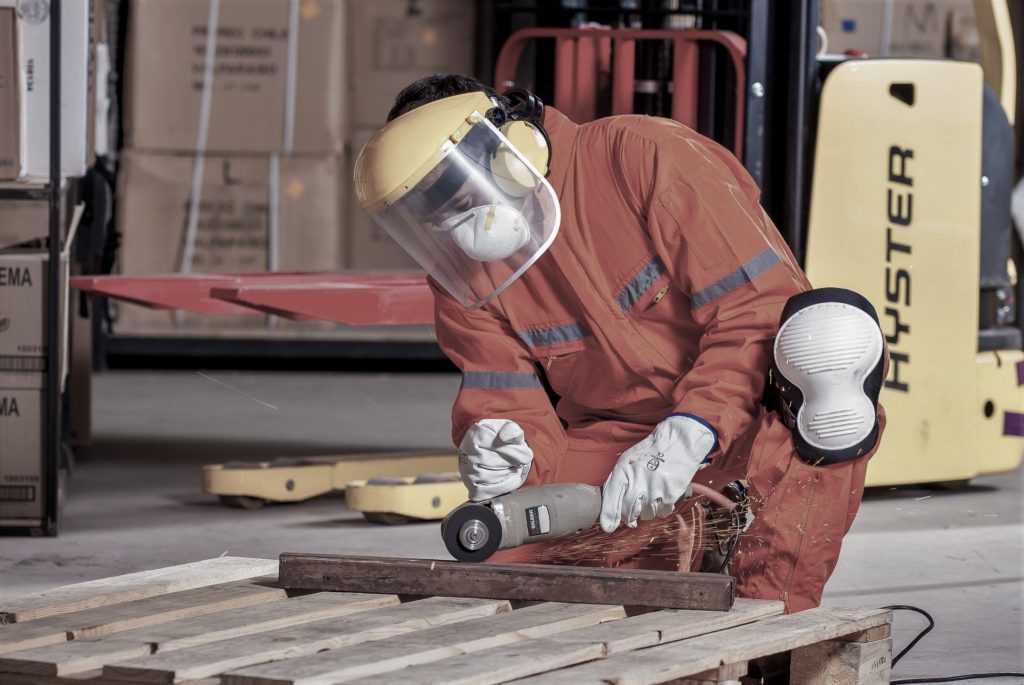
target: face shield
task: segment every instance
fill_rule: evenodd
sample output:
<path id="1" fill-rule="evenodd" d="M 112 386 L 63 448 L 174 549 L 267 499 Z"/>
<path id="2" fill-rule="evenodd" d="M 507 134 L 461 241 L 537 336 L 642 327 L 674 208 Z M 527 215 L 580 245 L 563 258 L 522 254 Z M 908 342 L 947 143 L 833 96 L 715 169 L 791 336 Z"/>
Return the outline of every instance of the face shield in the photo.
<path id="1" fill-rule="evenodd" d="M 491 300 L 523 274 L 548 248 L 556 235 L 560 221 L 559 203 L 551 186 L 486 118 L 475 113 L 451 136 L 428 163 L 429 169 L 410 187 L 404 186 L 367 211 L 440 285 L 465 306 L 473 310 Z"/>

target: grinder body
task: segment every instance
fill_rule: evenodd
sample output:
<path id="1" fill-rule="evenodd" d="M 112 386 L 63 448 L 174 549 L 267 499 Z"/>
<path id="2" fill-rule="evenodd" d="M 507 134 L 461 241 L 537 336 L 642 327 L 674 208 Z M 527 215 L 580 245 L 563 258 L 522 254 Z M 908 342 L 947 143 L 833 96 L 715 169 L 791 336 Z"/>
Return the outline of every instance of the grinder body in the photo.
<path id="1" fill-rule="evenodd" d="M 586 530 L 597 522 L 601 511 L 601 488 L 594 486 L 570 483 L 548 485 L 519 489 L 505 495 L 481 502 L 467 502 L 454 510 L 442 521 L 442 537 L 449 552 L 459 561 L 478 562 L 484 561 L 499 549 L 513 548 L 525 544 L 560 538 Z"/>

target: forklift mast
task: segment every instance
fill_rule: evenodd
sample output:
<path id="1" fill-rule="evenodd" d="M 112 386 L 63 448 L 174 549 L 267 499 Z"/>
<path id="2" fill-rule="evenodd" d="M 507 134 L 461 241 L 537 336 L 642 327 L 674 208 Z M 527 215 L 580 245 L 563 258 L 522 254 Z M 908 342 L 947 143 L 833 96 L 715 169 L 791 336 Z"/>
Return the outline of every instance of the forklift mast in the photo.
<path id="1" fill-rule="evenodd" d="M 736 152 L 735 131 L 740 124 L 741 160 L 762 191 L 762 204 L 800 261 L 804 255 L 814 131 L 814 103 L 817 97 L 816 32 L 819 23 L 818 0 L 794 0 L 784 3 L 761 0 L 559 0 L 501 1 L 479 4 L 478 72 L 486 80 L 492 79 L 499 52 L 515 31 L 528 28 L 566 28 L 594 25 L 626 29 L 689 29 L 730 32 L 742 38 L 746 46 L 743 116 L 737 117 L 730 108 L 736 86 L 727 51 L 716 45 L 699 45 L 696 130 Z M 671 116 L 674 57 L 670 40 L 638 42 L 635 57 L 635 88 L 632 112 L 659 116 Z M 531 66 L 555 64 L 555 45 L 539 40 L 532 53 L 523 57 L 523 76 L 516 84 L 533 90 L 547 102 L 555 102 L 554 73 Z M 597 117 L 612 114 L 611 107 L 596 111 Z"/>

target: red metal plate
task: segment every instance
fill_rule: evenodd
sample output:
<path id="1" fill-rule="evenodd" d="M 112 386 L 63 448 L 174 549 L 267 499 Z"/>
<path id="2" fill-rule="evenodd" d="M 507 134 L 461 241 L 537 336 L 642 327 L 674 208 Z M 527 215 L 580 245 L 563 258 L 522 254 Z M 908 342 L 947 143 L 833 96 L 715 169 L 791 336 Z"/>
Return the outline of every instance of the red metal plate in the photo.
<path id="1" fill-rule="evenodd" d="M 433 298 L 422 271 L 393 272 L 207 274 L 136 276 L 80 276 L 71 279 L 71 288 L 159 309 L 176 309 L 208 314 L 257 312 L 270 313 L 293 319 L 321 319 L 350 324 L 406 324 L 429 323 L 433 321 Z"/>

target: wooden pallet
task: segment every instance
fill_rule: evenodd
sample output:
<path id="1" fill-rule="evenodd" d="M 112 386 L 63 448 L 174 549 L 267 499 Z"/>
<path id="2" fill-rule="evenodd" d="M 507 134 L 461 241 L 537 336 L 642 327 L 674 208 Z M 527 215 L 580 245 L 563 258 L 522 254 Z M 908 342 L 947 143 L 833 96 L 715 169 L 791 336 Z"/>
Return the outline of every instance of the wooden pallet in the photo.
<path id="1" fill-rule="evenodd" d="M 501 599 L 423 597 L 345 592 L 288 593 L 277 586 L 277 560 L 223 558 L 74 585 L 20 598 L 0 600 L 0 658 L 0 683 L 7 685 L 50 685 L 56 683 L 178 683 L 238 685 L 390 684 L 589 683 L 736 683 L 754 658 L 787 651 L 792 654 L 793 683 L 884 683 L 889 682 L 891 613 L 885 610 L 825 608 L 783 617 L 781 603 L 738 599 L 730 611 L 671 610 L 639 611 L 613 605 L 548 602 L 522 603 Z"/>

